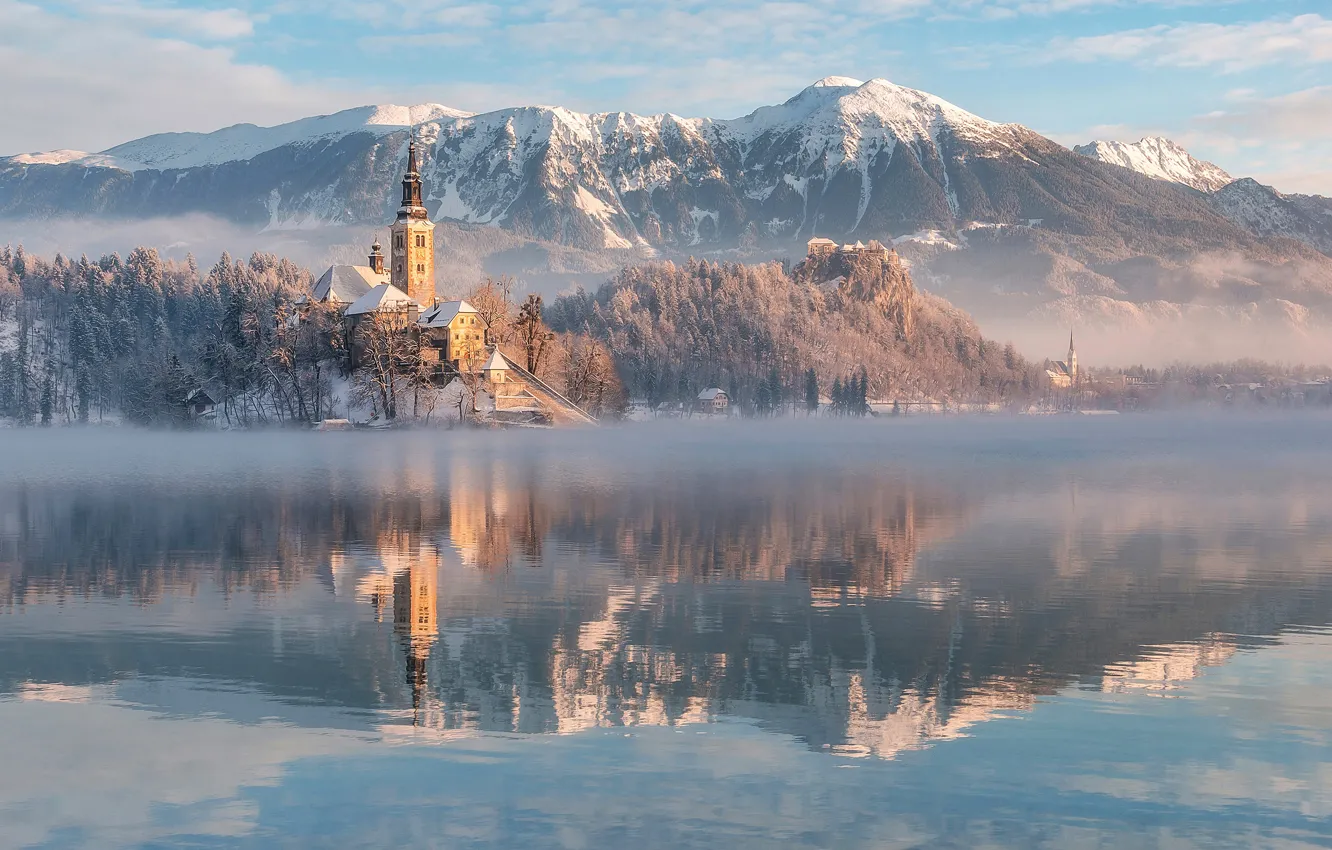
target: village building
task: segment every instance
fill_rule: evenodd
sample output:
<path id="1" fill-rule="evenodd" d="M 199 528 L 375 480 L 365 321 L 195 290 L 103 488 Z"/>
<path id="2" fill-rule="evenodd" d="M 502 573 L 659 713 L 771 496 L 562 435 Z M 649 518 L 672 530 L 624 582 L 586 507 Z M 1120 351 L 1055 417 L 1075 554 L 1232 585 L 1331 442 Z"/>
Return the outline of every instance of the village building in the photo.
<path id="1" fill-rule="evenodd" d="M 439 303 L 422 314 L 418 322 L 421 329 L 423 356 L 458 369 L 470 368 L 484 356 L 489 343 L 488 330 L 484 319 L 476 308 L 465 300 L 458 300 Z"/>
<path id="2" fill-rule="evenodd" d="M 697 412 L 708 414 L 727 414 L 729 406 L 729 395 L 719 388 L 710 388 L 704 390 L 697 396 L 696 405 Z"/>
<path id="3" fill-rule="evenodd" d="M 816 237 L 809 240 L 807 247 L 808 251 L 807 256 L 812 257 L 820 257 L 829 256 L 837 250 L 837 245 L 833 240 L 822 237 Z"/>
<path id="4" fill-rule="evenodd" d="M 1066 360 L 1052 362 L 1047 369 L 1047 375 L 1053 387 L 1061 389 L 1071 388 L 1078 383 L 1078 362 L 1072 333 L 1070 331 L 1069 350 Z"/>

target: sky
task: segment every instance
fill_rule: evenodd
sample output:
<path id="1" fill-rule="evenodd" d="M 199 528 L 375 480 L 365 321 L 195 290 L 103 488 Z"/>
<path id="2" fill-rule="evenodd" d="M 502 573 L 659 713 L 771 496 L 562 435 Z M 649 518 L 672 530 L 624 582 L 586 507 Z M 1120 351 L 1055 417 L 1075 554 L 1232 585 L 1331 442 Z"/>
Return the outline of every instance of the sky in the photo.
<path id="1" fill-rule="evenodd" d="M 440 103 L 474 112 L 537 103 L 588 111 L 624 111 L 729 118 L 784 100 L 824 76 L 876 77 L 931 92 L 990 120 L 1022 123 L 1068 146 L 1102 138 L 1135 141 L 1145 135 L 1166 135 L 1238 176 L 1251 176 L 1287 192 L 1332 193 L 1332 5 L 1326 0 L 841 0 L 376 0 L 0 0 L 1 154 L 69 148 L 94 152 L 153 132 L 214 129 L 243 122 L 266 125 L 370 103 Z"/>

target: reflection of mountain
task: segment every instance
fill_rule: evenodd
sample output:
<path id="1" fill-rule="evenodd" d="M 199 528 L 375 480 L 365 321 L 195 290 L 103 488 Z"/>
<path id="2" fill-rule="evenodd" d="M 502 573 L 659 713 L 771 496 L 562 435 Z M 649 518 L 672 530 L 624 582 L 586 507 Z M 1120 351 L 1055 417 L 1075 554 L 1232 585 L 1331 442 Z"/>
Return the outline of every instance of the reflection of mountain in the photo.
<path id="1" fill-rule="evenodd" d="M 740 716 L 837 752 L 883 756 L 963 734 L 980 722 L 1024 709 L 1070 682 L 1091 677 L 1109 691 L 1171 688 L 1226 660 L 1240 642 L 1226 634 L 1269 635 L 1292 623 L 1322 622 L 1332 601 L 1332 579 L 1321 566 L 1332 547 L 1332 507 L 1307 483 L 1236 501 L 1221 481 L 1183 482 L 1151 493 L 1083 482 L 1076 491 L 978 477 L 929 479 L 815 465 L 738 477 L 690 464 L 641 482 L 614 482 L 562 458 L 561 465 L 458 459 L 439 477 L 419 468 L 369 486 L 272 486 L 198 492 L 28 486 L 0 491 L 0 583 L 10 610 L 40 617 L 46 602 L 104 598 L 109 604 L 74 609 L 80 635 L 16 634 L 0 621 L 0 691 L 45 684 L 89 687 L 123 677 L 206 676 L 249 683 L 298 704 L 312 701 L 375 711 L 369 723 L 382 730 L 568 732 L 600 726 L 677 725 Z M 123 608 L 133 612 L 135 631 L 97 620 Z M 177 598 L 193 599 L 186 619 L 171 613 Z"/>

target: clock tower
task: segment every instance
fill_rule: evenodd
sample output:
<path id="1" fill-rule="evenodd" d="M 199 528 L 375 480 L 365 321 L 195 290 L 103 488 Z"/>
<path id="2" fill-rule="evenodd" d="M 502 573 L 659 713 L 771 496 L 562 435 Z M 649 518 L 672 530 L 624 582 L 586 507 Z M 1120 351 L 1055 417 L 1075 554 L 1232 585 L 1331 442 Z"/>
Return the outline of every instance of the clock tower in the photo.
<path id="1" fill-rule="evenodd" d="M 422 182 L 418 167 L 418 150 L 415 138 L 410 141 L 407 170 L 402 182 L 402 203 L 391 229 L 391 257 L 390 280 L 393 285 L 413 299 L 425 310 L 434 304 L 435 296 L 433 224 L 423 203 Z"/>

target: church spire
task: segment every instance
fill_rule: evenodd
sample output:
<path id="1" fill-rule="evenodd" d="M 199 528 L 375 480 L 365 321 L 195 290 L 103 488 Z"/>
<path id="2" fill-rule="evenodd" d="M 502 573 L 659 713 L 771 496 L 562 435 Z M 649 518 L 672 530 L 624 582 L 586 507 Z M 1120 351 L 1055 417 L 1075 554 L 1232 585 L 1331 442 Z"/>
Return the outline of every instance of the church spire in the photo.
<path id="1" fill-rule="evenodd" d="M 1071 379 L 1076 381 L 1078 376 L 1078 369 L 1077 356 L 1074 344 L 1073 332 L 1070 328 L 1070 333 L 1069 350 L 1067 364 Z"/>
<path id="2" fill-rule="evenodd" d="M 416 139 L 414 133 L 409 143 L 409 152 L 407 169 L 402 182 L 402 204 L 399 214 L 400 218 L 410 216 L 420 218 L 425 216 L 425 212 L 422 197 L 422 182 L 418 167 Z"/>

